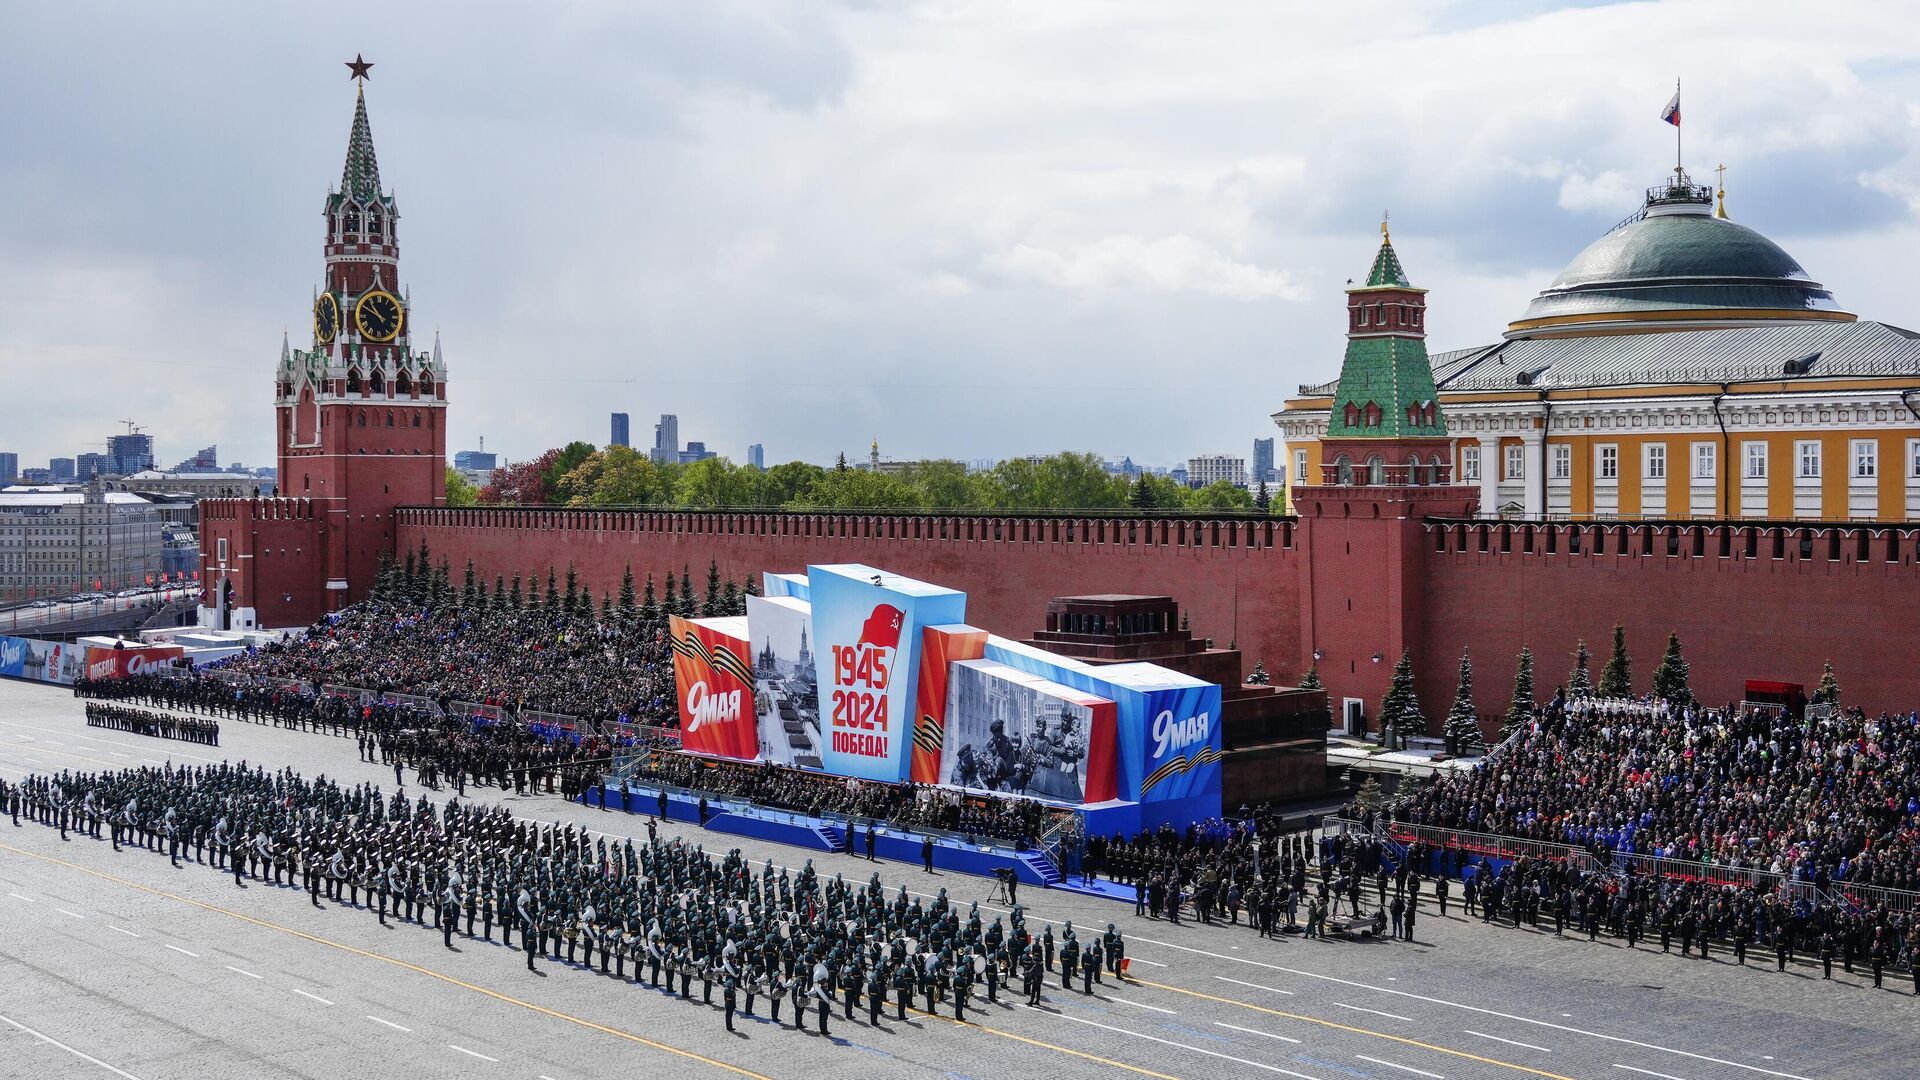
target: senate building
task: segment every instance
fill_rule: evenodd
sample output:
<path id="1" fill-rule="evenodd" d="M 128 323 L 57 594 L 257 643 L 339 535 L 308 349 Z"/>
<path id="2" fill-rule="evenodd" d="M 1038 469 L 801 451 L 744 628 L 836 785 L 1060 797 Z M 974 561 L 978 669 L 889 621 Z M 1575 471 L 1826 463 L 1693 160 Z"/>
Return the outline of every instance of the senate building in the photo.
<path id="1" fill-rule="evenodd" d="M 1436 435 L 1453 483 L 1477 488 L 1482 516 L 1584 520 L 1719 519 L 1896 522 L 1920 520 L 1920 334 L 1857 317 L 1777 243 L 1726 216 L 1724 199 L 1678 170 L 1648 192 L 1643 208 L 1580 252 L 1493 343 L 1431 354 L 1431 400 L 1421 404 L 1400 387 L 1377 403 L 1335 381 L 1303 386 L 1274 418 L 1284 435 L 1289 486 L 1341 483 L 1338 473 L 1321 477 L 1323 438 L 1364 433 Z M 1365 285 L 1350 291 L 1350 337 L 1406 342 L 1424 335 L 1421 307 L 1387 244 Z M 1414 469 L 1408 481 L 1435 482 L 1433 470 Z"/>

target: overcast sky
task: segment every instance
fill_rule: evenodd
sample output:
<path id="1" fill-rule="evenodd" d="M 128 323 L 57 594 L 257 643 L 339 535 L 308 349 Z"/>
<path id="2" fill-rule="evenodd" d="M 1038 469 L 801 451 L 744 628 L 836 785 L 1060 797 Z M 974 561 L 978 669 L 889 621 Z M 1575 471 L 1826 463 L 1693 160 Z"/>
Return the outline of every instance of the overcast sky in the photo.
<path id="1" fill-rule="evenodd" d="M 1428 3 L 973 2 L 481 4 L 66 3 L 7 3 L 0 43 L 0 446 L 31 466 L 93 448 L 130 417 L 154 433 L 163 467 L 214 441 L 224 462 L 271 463 L 271 377 L 284 328 L 302 346 L 321 263 L 321 201 L 340 175 L 354 98 L 343 62 L 359 51 L 376 64 L 366 94 L 383 177 L 402 209 L 402 266 L 420 346 L 439 327 L 451 373 L 451 452 L 478 442 L 517 459 L 574 438 L 605 442 L 610 410 L 632 413 L 634 441 L 648 444 L 658 413 L 678 413 L 681 434 L 737 459 L 757 440 L 771 461 L 861 455 L 876 436 L 888 457 L 989 458 L 1076 448 L 1166 465 L 1196 452 L 1247 452 L 1297 385 L 1337 373 L 1343 324 L 1340 288 L 1370 263 L 1385 207 L 1407 272 L 1429 292 L 1432 349 L 1490 342 L 1565 262 L 1624 215 L 1673 162 L 1673 132 L 1656 117 L 1682 75 L 1688 164 L 1701 179 L 1726 162 L 1731 215 L 1775 238 L 1861 316 L 1920 327 L 1911 281 L 1920 195 L 1920 22 L 1905 5 Z"/>

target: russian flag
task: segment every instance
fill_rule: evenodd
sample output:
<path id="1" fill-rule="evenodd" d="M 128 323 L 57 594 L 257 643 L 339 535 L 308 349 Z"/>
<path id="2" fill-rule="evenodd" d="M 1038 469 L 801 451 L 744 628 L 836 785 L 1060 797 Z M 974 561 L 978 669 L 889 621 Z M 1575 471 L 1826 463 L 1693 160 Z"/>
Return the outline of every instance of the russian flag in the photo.
<path id="1" fill-rule="evenodd" d="M 1660 119 L 1677 127 L 1681 125 L 1680 106 L 1680 93 L 1677 88 L 1675 93 L 1662 111 Z"/>

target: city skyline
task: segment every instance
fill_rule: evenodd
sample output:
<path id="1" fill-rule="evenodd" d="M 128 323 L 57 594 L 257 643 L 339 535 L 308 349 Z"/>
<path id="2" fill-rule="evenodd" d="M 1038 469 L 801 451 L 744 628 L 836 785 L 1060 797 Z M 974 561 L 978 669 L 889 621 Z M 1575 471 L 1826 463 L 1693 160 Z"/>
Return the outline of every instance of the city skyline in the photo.
<path id="1" fill-rule="evenodd" d="M 541 42 L 582 58 L 503 85 L 485 70 L 523 52 L 524 30 L 448 32 L 431 10 L 393 12 L 367 95 L 386 170 L 408 205 L 406 256 L 422 313 L 464 365 L 450 445 L 472 446 L 481 431 L 513 431 L 501 454 L 522 460 L 605 422 L 602 396 L 665 399 L 712 446 L 781 445 L 783 459 L 830 461 L 856 431 L 962 460 L 1108 442 L 1113 419 L 1147 400 L 1190 423 L 1148 425 L 1122 452 L 1162 462 L 1247 445 L 1295 388 L 1338 365 L 1338 324 L 1327 302 L 1364 264 L 1382 207 L 1434 295 L 1435 347 L 1477 344 L 1516 315 L 1558 266 L 1633 206 L 1674 150 L 1657 113 L 1676 71 L 1687 75 L 1689 165 L 1701 175 L 1726 162 L 1730 213 L 1780 239 L 1852 307 L 1903 325 L 1917 321 L 1899 283 L 1883 273 L 1915 239 L 1910 102 L 1920 86 L 1920 40 L 1871 4 L 1847 8 L 1809 29 L 1791 5 L 1697 5 L 1663 10 L 1666 32 L 1651 41 L 1635 8 L 1344 10 L 1280 32 L 1283 13 L 1190 19 L 1177 58 L 1143 46 L 1161 20 L 1120 12 L 1063 14 L 1015 51 L 1016 16 L 982 7 L 955 14 L 973 44 L 927 13 L 828 8 L 764 17 L 718 8 L 686 21 L 629 11 L 542 23 Z M 81 13 L 26 11 L 4 44 L 1 83 L 25 103 L 0 189 L 41 211 L 0 224 L 14 314 L 0 330 L 0 358 L 11 370 L 100 372 L 99 380 L 40 379 L 8 438 L 24 461 L 64 457 L 120 416 L 184 409 L 237 460 L 271 460 L 271 433 L 256 405 L 284 330 L 304 345 L 313 220 L 344 145 L 351 33 L 219 23 L 226 65 L 176 65 L 167 56 L 200 43 L 213 24 L 156 12 L 115 12 L 110 36 Z M 103 76 L 82 88 L 50 42 L 96 39 Z M 180 205 L 215 206 L 220 228 L 185 232 Z M 470 145 L 514 148 L 480 168 L 455 164 Z M 936 399 L 947 422 L 937 441 L 913 403 Z M 1729 46 L 1704 70 L 1692 44 L 1705 34 Z M 1478 80 L 1458 79 L 1460 60 L 1486 61 Z M 551 197 L 518 197 L 535 176 Z M 530 372 L 527 356 L 565 357 Z M 1369 73 L 1393 65 L 1391 90 Z"/>

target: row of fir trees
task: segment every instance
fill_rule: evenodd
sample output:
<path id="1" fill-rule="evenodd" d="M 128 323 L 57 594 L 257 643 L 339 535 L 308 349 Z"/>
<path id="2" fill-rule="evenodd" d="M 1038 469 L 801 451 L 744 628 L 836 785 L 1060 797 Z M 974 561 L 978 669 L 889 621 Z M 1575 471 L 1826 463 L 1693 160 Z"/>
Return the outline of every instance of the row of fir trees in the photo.
<path id="1" fill-rule="evenodd" d="M 424 539 L 416 552 L 409 550 L 402 561 L 384 559 L 370 598 L 384 603 L 440 610 L 455 608 L 468 613 L 540 611 L 551 617 L 565 616 L 590 621 L 597 616 L 592 588 L 583 585 L 573 564 L 568 564 L 563 578 L 554 566 L 547 569 L 544 591 L 538 576 L 497 575 L 491 589 L 468 559 L 461 588 L 453 588 L 449 563 L 444 557 L 436 565 Z M 624 622 L 650 624 L 674 615 L 688 618 L 745 615 L 745 596 L 758 594 L 758 586 L 750 579 L 744 587 L 730 577 L 722 579 L 715 559 L 708 567 L 704 592 L 697 593 L 688 567 L 664 574 L 664 591 L 657 590 L 653 574 L 646 575 L 643 590 L 637 586 L 631 563 L 627 566 L 617 595 L 604 589 L 598 601 L 598 618 L 602 623 Z"/>

